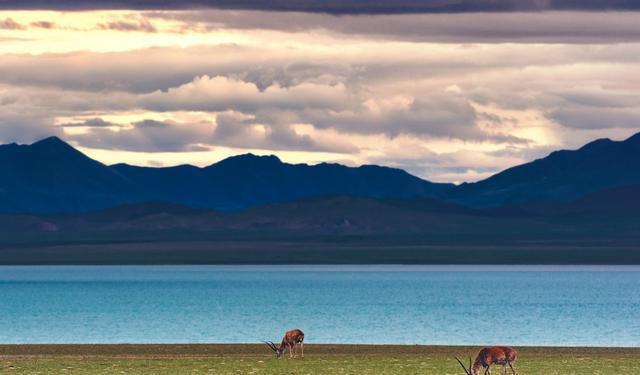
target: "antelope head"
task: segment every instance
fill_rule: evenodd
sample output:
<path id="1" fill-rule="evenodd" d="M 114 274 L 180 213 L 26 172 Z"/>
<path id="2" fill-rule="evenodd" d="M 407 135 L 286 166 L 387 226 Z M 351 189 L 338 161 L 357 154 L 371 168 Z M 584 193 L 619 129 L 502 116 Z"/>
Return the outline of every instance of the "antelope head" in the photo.
<path id="1" fill-rule="evenodd" d="M 284 353 L 284 348 L 281 349 L 276 346 L 273 342 L 269 341 L 262 341 L 268 346 L 275 352 L 278 359 L 282 357 Z"/>
<path id="2" fill-rule="evenodd" d="M 469 365 L 468 370 L 459 358 L 455 357 L 455 358 L 457 361 L 462 367 L 465 372 L 466 375 L 476 375 L 476 374 L 473 370 L 472 365 L 472 361 L 470 356 L 469 359 Z"/>

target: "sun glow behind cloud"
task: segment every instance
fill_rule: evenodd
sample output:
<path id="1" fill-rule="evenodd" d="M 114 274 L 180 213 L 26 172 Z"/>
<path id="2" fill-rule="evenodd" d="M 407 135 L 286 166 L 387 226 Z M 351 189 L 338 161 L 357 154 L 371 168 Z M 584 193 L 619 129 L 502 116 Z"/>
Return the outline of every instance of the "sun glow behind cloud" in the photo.
<path id="1" fill-rule="evenodd" d="M 124 11 L 93 11 L 71 12 L 31 11 L 0 11 L 0 20 L 10 19 L 23 26 L 24 29 L 3 30 L 3 35 L 17 39 L 0 44 L 0 53 L 26 53 L 30 54 L 61 53 L 79 51 L 104 52 L 119 52 L 154 47 L 185 47 L 204 44 L 250 44 L 253 39 L 243 34 L 219 30 L 215 32 L 185 32 L 181 31 L 182 22 L 158 19 L 151 24 L 144 15 L 138 12 Z M 47 23 L 50 27 L 37 27 L 38 23 Z"/>
<path id="2" fill-rule="evenodd" d="M 499 170 L 538 157 L 557 147 L 575 147 L 596 136 L 624 137 L 640 129 L 639 88 L 640 26 L 634 26 L 631 13 L 558 12 L 502 14 L 335 16 L 318 14 L 241 11 L 72 11 L 0 11 L 0 140 L 25 142 L 56 133 L 102 162 L 159 165 L 190 164 L 205 165 L 240 152 L 273 153 L 290 162 L 340 162 L 353 165 L 375 163 L 400 167 L 432 180 L 458 182 L 483 178 Z M 584 27 L 596 17 L 607 17 L 589 29 Z M 535 28 L 536 23 L 547 25 L 547 29 Z"/>

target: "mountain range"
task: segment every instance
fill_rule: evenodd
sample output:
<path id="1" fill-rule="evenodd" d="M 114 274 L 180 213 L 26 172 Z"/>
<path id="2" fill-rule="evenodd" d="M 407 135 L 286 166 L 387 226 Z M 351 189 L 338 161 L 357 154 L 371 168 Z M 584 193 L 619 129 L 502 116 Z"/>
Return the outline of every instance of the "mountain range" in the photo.
<path id="1" fill-rule="evenodd" d="M 29 145 L 12 144 L 0 146 L 0 211 L 5 213 L 16 212 L 50 213 L 55 212 L 85 212 L 130 203 L 159 201 L 224 211 L 236 210 L 259 205 L 327 195 L 347 195 L 383 198 L 388 197 L 439 196 L 452 185 L 431 183 L 411 175 L 402 170 L 371 165 L 352 168 L 337 164 L 295 165 L 283 163 L 276 156 L 259 156 L 248 154 L 231 157 L 204 168 L 187 165 L 163 168 L 140 167 L 123 164 L 108 166 L 91 159 L 56 137 L 50 137 Z"/>
<path id="2" fill-rule="evenodd" d="M 158 168 L 134 166 L 125 164 L 105 165 L 88 157 L 58 138 L 50 137 L 29 145 L 8 144 L 0 146 L 0 213 L 83 213 L 128 204 L 151 202 L 162 202 L 218 211 L 237 211 L 268 204 L 288 202 L 317 197 L 342 196 L 383 199 L 390 198 L 431 198 L 473 208 L 487 208 L 520 205 L 567 203 L 598 191 L 640 184 L 640 133 L 624 141 L 596 140 L 577 150 L 552 152 L 548 157 L 508 169 L 482 181 L 459 185 L 428 182 L 399 169 L 366 164 L 357 168 L 325 163 L 315 165 L 282 163 L 276 156 L 259 156 L 248 154 L 231 157 L 203 168 L 187 165 Z"/>
<path id="3" fill-rule="evenodd" d="M 186 165 L 166 168 L 139 167 L 123 164 L 107 166 L 84 155 L 58 138 L 48 138 L 30 145 L 0 145 L 0 264 L 297 263 L 590 263 L 640 264 L 640 173 L 637 167 L 640 156 L 640 134 L 623 141 L 597 140 L 574 151 L 556 151 L 545 158 L 511 168 L 482 181 L 459 185 L 428 182 L 398 169 L 376 166 L 347 167 L 339 164 L 285 164 L 274 156 L 238 155 L 203 168 Z"/>

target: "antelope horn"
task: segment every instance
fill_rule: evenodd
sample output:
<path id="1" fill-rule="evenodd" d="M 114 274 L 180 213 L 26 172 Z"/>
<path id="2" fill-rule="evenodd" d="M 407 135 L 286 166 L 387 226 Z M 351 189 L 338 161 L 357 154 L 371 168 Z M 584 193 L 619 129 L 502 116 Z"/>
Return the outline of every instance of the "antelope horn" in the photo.
<path id="1" fill-rule="evenodd" d="M 458 357 L 454 357 L 457 361 L 462 367 L 467 375 L 471 375 L 470 373 L 465 366 Z"/>
<path id="2" fill-rule="evenodd" d="M 271 342 L 263 341 L 261 341 L 270 347 L 273 351 L 277 352 L 277 350 L 275 346 L 276 345 Z"/>
<path id="3" fill-rule="evenodd" d="M 270 341 L 270 342 L 276 352 L 277 351 L 279 350 L 278 344 L 277 346 L 274 342 Z"/>

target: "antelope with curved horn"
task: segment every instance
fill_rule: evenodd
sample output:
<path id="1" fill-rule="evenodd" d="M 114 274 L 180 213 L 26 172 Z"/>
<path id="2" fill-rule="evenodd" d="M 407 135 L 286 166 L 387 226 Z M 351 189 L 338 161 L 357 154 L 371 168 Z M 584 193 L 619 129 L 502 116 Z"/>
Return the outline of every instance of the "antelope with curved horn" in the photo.
<path id="1" fill-rule="evenodd" d="M 294 329 L 286 332 L 279 347 L 270 341 L 262 341 L 267 345 L 276 353 L 277 358 L 281 358 L 283 356 L 286 349 L 288 346 L 290 353 L 290 358 L 293 358 L 294 350 L 297 354 L 297 345 L 300 345 L 301 351 L 301 356 L 304 357 L 304 345 L 303 347 L 304 333 L 298 329 Z"/>
<path id="2" fill-rule="evenodd" d="M 480 371 L 483 370 L 485 375 L 491 375 L 490 366 L 495 364 L 503 366 L 503 373 L 506 373 L 506 366 L 509 366 L 513 375 L 517 375 L 514 365 L 518 354 L 516 350 L 510 347 L 502 346 L 496 346 L 492 347 L 486 347 L 480 350 L 475 360 L 472 365 L 471 358 L 469 358 L 469 366 L 468 370 L 459 358 L 454 357 L 463 368 L 466 375 L 479 375 Z"/>

